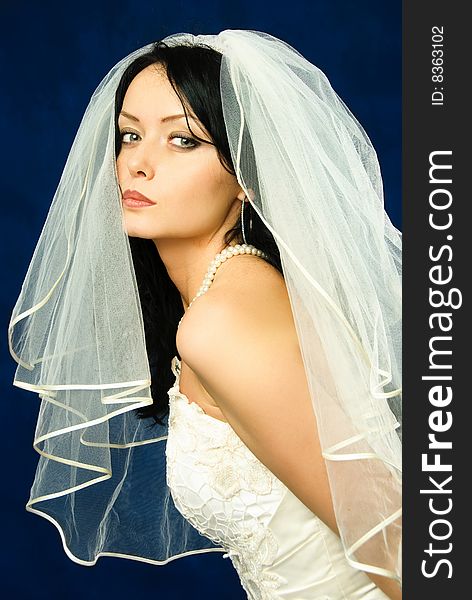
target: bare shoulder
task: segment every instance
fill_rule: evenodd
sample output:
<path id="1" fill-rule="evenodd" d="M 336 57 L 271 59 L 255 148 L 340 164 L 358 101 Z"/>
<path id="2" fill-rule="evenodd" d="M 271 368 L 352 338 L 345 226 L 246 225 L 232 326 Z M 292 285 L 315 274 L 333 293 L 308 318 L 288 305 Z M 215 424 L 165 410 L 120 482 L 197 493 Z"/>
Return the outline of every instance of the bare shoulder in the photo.
<path id="1" fill-rule="evenodd" d="M 301 353 L 295 329 L 289 296 L 282 276 L 267 269 L 250 268 L 248 260 L 246 275 L 240 265 L 232 271 L 227 264 L 226 281 L 221 279 L 213 294 L 209 295 L 211 288 L 192 307 L 181 340 L 182 355 L 225 419 L 236 434 L 255 456 L 309 508 L 337 534 L 337 527 L 331 500 L 328 479 L 319 441 L 315 416 Z"/>
<path id="2" fill-rule="evenodd" d="M 261 258 L 249 255 L 230 259 L 221 266 L 210 289 L 194 303 L 183 319 L 176 339 L 179 352 L 185 362 L 191 365 L 193 357 L 197 354 L 199 362 L 204 359 L 204 355 L 211 356 L 209 344 L 219 346 L 226 343 L 232 345 L 231 335 L 237 332 L 249 342 L 265 336 L 275 342 L 278 336 L 296 339 L 296 334 L 288 291 L 282 274 L 274 267 Z"/>

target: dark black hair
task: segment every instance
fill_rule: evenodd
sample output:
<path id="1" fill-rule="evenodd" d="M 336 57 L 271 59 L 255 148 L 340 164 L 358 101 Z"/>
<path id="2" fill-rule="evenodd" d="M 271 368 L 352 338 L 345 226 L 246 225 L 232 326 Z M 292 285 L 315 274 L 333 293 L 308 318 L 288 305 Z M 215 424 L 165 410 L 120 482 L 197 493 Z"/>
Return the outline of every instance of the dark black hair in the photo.
<path id="1" fill-rule="evenodd" d="M 228 172 L 235 175 L 224 120 L 220 94 L 220 70 L 222 54 L 210 47 L 203 45 L 183 45 L 169 46 L 161 41 L 153 43 L 150 51 L 141 55 L 130 64 L 123 73 L 115 95 L 115 158 L 121 150 L 121 137 L 118 125 L 118 117 L 122 107 L 125 94 L 132 80 L 145 68 L 153 64 L 163 69 L 171 85 L 181 101 L 189 129 L 197 140 L 214 145 L 221 163 Z M 134 237 L 129 238 L 143 315 L 147 352 L 150 366 L 152 405 L 135 410 L 139 418 L 153 418 L 156 423 L 163 424 L 161 419 L 168 413 L 168 391 L 175 381 L 170 366 L 173 356 L 177 354 L 176 341 L 177 328 L 184 311 L 179 291 L 170 278 L 153 241 Z M 247 242 L 266 253 L 268 261 L 283 275 L 279 251 L 273 236 L 248 202 L 244 212 L 244 229 Z M 195 115 L 208 133 L 212 141 L 204 140 L 193 133 L 188 120 L 189 109 Z M 239 218 L 234 227 L 227 231 L 224 237 L 225 246 L 234 240 L 238 243 L 243 243 L 241 223 Z M 252 228 L 248 227 L 252 216 Z"/>

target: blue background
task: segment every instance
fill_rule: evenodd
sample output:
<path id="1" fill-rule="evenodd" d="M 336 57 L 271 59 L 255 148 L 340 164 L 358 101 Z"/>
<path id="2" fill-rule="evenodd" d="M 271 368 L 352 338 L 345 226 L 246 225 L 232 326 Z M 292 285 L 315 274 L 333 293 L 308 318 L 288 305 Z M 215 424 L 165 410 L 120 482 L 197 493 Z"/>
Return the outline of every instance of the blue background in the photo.
<path id="1" fill-rule="evenodd" d="M 214 34 L 226 28 L 262 30 L 286 41 L 326 73 L 332 85 L 364 127 L 378 153 L 384 181 L 385 207 L 395 225 L 401 230 L 401 1 L 293 0 L 286 4 L 256 0 L 224 1 L 199 0 L 137 1 L 125 0 L 121 2 L 102 1 L 77 3 L 35 2 L 1 3 L 2 29 L 0 39 L 3 92 L 0 96 L 3 204 L 2 209 L 3 238 L 1 262 L 4 276 L 0 312 L 3 341 L 1 348 L 1 376 L 2 470 L 1 474 L 2 566 L 1 589 L 8 597 L 40 600 L 114 598 L 197 599 L 246 599 L 230 561 L 217 552 L 182 558 L 160 567 L 117 558 L 102 557 L 92 569 L 72 562 L 64 553 L 57 529 L 47 521 L 24 510 L 38 459 L 32 443 L 39 404 L 38 396 L 11 386 L 16 366 L 7 349 L 7 328 L 10 315 L 85 108 L 97 84 L 116 62 L 132 51 L 159 38 L 178 32 Z"/>

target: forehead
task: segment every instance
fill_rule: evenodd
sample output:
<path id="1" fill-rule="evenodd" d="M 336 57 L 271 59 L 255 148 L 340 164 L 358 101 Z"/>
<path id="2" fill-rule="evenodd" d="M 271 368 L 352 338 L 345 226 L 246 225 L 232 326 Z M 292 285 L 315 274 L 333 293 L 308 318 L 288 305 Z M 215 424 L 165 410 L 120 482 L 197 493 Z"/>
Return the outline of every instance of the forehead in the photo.
<path id="1" fill-rule="evenodd" d="M 137 102 L 138 106 L 148 100 L 155 101 L 158 97 L 160 101 L 165 101 L 174 106 L 180 105 L 180 101 L 162 68 L 157 65 L 150 65 L 137 74 L 130 83 L 124 97 L 124 102 Z"/>
<path id="2" fill-rule="evenodd" d="M 166 126 L 170 126 L 177 120 L 165 119 L 178 114 L 181 115 L 185 112 L 181 100 L 170 83 L 162 65 L 153 64 L 140 71 L 131 82 L 125 94 L 121 110 L 134 116 L 141 122 L 154 124 L 163 121 L 167 121 Z M 185 104 L 185 109 L 193 127 L 195 127 L 198 135 L 207 135 L 207 131 L 195 114 L 192 108 Z M 124 120 L 123 114 L 118 117 Z"/>

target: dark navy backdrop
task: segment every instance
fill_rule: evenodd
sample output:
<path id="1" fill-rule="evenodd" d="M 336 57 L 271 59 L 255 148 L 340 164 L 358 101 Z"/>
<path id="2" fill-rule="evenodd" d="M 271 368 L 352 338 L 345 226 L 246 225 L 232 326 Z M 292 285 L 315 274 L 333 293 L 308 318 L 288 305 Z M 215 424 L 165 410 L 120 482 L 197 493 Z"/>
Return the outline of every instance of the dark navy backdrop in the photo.
<path id="1" fill-rule="evenodd" d="M 133 50 L 174 32 L 217 33 L 225 28 L 263 30 L 287 42 L 327 73 L 332 85 L 362 124 L 376 147 L 384 179 L 386 207 L 395 225 L 401 230 L 401 0 L 356 0 L 293 0 L 284 4 L 259 0 L 198 0 L 123 0 L 119 2 L 82 0 L 74 5 L 64 2 L 2 2 L 1 52 L 3 93 L 0 97 L 1 121 L 3 245 L 1 261 L 3 277 L 0 324 L 3 332 L 0 381 L 2 388 L 1 418 L 2 440 L 1 474 L 2 568 L 1 586 L 6 598 L 52 600 L 144 598 L 169 599 L 245 599 L 245 595 L 229 560 L 223 560 L 220 553 L 182 558 L 161 567 L 124 559 L 101 557 L 94 568 L 80 566 L 65 556 L 57 529 L 45 519 L 24 511 L 37 460 L 32 442 L 39 401 L 36 395 L 11 387 L 15 365 L 8 352 L 6 338 L 8 320 L 82 116 L 94 88 L 114 64 Z"/>

